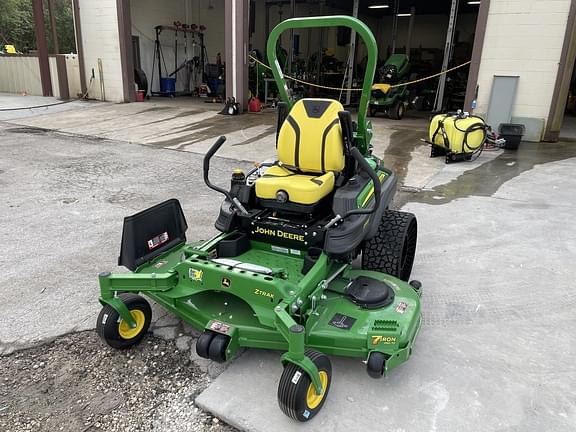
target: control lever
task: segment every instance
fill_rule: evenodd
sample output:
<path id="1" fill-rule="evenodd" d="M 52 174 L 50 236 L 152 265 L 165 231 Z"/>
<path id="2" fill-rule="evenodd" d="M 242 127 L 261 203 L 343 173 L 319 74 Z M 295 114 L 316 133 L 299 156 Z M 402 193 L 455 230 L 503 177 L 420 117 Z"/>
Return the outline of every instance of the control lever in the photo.
<path id="1" fill-rule="evenodd" d="M 226 197 L 242 214 L 246 215 L 250 214 L 248 212 L 239 200 L 231 195 L 230 192 L 211 183 L 209 179 L 210 160 L 214 155 L 222 146 L 226 140 L 226 136 L 220 136 L 212 147 L 208 151 L 205 156 L 203 162 L 203 176 L 205 184 L 210 188 L 226 196 Z"/>

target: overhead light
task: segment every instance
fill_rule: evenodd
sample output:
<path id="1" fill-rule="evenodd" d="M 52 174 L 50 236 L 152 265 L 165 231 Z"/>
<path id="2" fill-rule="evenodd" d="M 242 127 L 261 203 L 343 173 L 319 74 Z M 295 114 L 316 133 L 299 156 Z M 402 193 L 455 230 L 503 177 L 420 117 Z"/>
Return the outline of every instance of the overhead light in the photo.
<path id="1" fill-rule="evenodd" d="M 482 1 L 474 0 L 470 0 L 466 3 L 469 5 L 479 5 L 481 2 Z"/>
<path id="2" fill-rule="evenodd" d="M 367 7 L 370 9 L 383 9 L 391 7 L 387 4 L 382 4 L 380 5 L 371 5 Z"/>
<path id="3" fill-rule="evenodd" d="M 413 14 L 409 13 L 399 13 L 398 12 L 397 17 L 409 17 Z"/>

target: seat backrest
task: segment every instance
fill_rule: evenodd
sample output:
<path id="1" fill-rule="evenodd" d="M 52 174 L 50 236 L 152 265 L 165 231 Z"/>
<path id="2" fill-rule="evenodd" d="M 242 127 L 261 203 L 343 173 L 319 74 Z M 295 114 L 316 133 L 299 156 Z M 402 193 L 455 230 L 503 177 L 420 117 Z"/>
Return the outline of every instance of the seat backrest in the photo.
<path id="1" fill-rule="evenodd" d="M 304 172 L 317 173 L 325 173 L 330 171 L 339 172 L 343 170 L 345 165 L 344 142 L 338 112 L 345 110 L 339 101 L 328 99 L 301 99 L 295 103 L 280 130 L 278 137 L 278 144 L 277 148 L 279 161 L 286 167 Z"/>

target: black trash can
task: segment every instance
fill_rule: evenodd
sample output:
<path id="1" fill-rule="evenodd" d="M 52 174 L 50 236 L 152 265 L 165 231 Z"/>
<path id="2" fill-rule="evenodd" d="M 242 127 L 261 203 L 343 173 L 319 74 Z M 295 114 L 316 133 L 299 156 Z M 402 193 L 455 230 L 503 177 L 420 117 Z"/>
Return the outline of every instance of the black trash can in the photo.
<path id="1" fill-rule="evenodd" d="M 506 140 L 505 149 L 512 150 L 517 150 L 525 131 L 525 126 L 522 124 L 500 124 L 499 129 L 499 136 Z"/>

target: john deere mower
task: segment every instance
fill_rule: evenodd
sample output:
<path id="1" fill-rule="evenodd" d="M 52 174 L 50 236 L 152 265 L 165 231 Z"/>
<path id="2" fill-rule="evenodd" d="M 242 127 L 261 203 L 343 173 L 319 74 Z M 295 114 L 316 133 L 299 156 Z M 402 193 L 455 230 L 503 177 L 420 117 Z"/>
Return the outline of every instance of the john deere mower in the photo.
<path id="1" fill-rule="evenodd" d="M 274 28 L 266 46 L 281 97 L 276 141 L 278 161 L 260 165 L 249 172 L 233 171 L 228 191 L 213 184 L 209 178 L 211 159 L 226 141 L 221 136 L 204 157 L 203 176 L 207 186 L 224 197 L 215 226 L 221 232 L 211 240 L 186 243 L 187 224 L 179 202 L 173 198 L 125 219 L 119 261 L 132 272 L 99 274 L 101 311 L 97 323 L 97 332 L 113 348 L 126 348 L 138 343 L 149 329 L 152 309 L 141 293 L 202 332 L 195 345 L 198 355 L 220 363 L 232 359 L 240 347 L 281 350 L 284 369 L 279 381 L 277 394 L 279 406 L 286 415 L 301 422 L 312 419 L 324 405 L 332 380 L 332 367 L 328 355 L 354 357 L 364 362 L 368 375 L 379 379 L 410 358 L 421 323 L 420 282 L 409 281 L 417 243 L 417 223 L 414 215 L 389 209 L 396 189 L 397 178 L 371 150 L 372 127 L 365 117 L 377 56 L 376 41 L 366 25 L 350 16 L 334 16 L 288 19 Z M 284 30 L 347 25 L 364 39 L 370 55 L 356 124 L 338 101 L 327 99 L 290 100 L 276 56 L 276 42 Z M 362 264 L 352 266 L 353 259 Z"/>
<path id="2" fill-rule="evenodd" d="M 378 72 L 379 82 L 372 86 L 369 108 L 369 114 L 374 117 L 379 112 L 384 112 L 389 118 L 399 120 L 403 118 L 409 98 L 409 92 L 407 86 L 393 87 L 395 85 L 400 84 L 406 80 L 410 71 L 410 64 L 408 58 L 405 54 L 392 54 Z"/>

